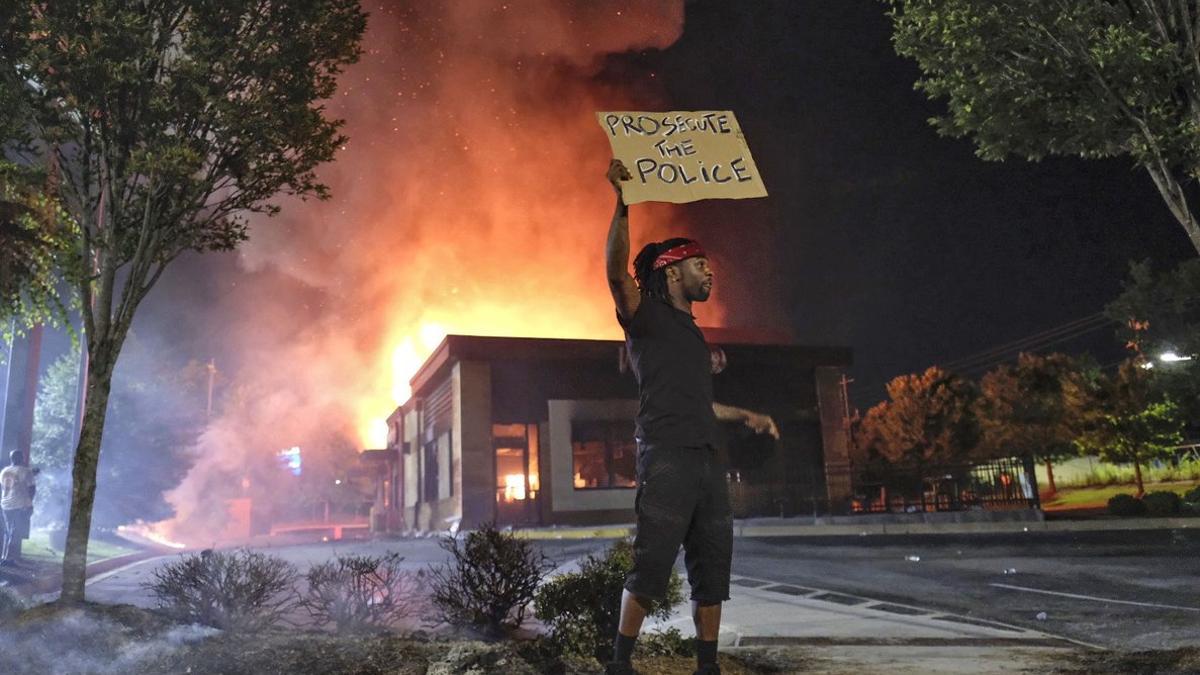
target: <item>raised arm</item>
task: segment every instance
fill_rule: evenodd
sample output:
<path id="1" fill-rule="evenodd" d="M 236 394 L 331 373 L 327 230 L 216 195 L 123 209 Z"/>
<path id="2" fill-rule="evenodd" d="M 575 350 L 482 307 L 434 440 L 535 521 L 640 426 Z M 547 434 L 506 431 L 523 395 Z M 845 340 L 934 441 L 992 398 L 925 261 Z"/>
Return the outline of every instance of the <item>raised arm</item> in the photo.
<path id="1" fill-rule="evenodd" d="M 734 421 L 741 422 L 759 434 L 768 434 L 777 440 L 781 437 L 774 421 L 770 416 L 757 413 L 744 409 L 718 403 L 713 403 L 713 410 L 718 420 L 725 421 Z"/>
<path id="2" fill-rule="evenodd" d="M 630 180 L 631 174 L 619 159 L 613 159 L 606 175 L 616 194 L 616 205 L 608 233 L 606 249 L 606 267 L 608 283 L 618 312 L 623 319 L 628 320 L 633 317 L 641 301 L 641 296 L 634 280 L 629 273 L 629 249 L 628 208 L 623 199 L 621 181 Z"/>

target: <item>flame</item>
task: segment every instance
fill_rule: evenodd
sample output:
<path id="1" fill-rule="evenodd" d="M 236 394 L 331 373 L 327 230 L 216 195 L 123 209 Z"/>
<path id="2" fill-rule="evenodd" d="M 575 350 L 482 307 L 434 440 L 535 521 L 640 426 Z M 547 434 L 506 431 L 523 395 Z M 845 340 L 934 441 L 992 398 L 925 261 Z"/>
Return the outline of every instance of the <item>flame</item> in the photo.
<path id="1" fill-rule="evenodd" d="M 146 523 L 139 521 L 131 525 L 122 525 L 117 528 L 118 532 L 129 534 L 148 540 L 162 546 L 179 550 L 186 548 L 186 544 L 171 540 L 162 530 L 165 523 Z"/>

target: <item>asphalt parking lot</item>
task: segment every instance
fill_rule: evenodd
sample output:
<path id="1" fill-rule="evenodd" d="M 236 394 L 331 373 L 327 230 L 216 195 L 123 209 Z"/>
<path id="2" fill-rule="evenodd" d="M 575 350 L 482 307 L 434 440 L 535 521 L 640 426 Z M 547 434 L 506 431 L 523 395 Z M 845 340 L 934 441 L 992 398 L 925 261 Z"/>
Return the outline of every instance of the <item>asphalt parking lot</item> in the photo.
<path id="1" fill-rule="evenodd" d="M 1108 648 L 1135 650 L 1195 646 L 1200 637 L 1200 530 L 1154 530 L 1130 532 L 1034 533 L 998 535 L 812 538 L 740 538 L 736 543 L 733 573 L 925 607 L 1018 625 Z"/>

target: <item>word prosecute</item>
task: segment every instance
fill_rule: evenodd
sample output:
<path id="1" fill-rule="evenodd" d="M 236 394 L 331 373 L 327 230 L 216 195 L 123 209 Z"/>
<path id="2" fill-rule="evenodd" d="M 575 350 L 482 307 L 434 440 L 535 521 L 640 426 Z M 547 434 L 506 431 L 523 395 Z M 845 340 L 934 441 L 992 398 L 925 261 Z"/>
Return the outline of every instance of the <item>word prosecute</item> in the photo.
<path id="1" fill-rule="evenodd" d="M 702 132 L 726 134 L 732 133 L 728 115 L 717 113 L 707 113 L 697 117 L 687 117 L 680 115 L 657 117 L 642 115 L 637 116 L 608 114 L 605 118 L 605 122 L 611 135 L 616 136 L 618 125 L 626 136 L 634 135 L 651 136 L 662 134 L 665 138 L 683 132 Z"/>

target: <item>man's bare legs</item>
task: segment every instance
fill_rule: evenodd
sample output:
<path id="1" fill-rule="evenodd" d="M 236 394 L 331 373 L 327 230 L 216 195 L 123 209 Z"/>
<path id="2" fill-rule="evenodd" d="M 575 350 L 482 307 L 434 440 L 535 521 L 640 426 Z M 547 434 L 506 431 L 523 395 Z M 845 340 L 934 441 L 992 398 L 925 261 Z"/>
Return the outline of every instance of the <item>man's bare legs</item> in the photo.
<path id="1" fill-rule="evenodd" d="M 636 595 L 626 589 L 622 595 L 618 632 L 627 637 L 635 638 L 639 635 L 643 621 L 648 612 L 645 605 L 650 603 L 639 599 Z"/>
<path id="2" fill-rule="evenodd" d="M 714 604 L 702 605 L 696 601 L 692 601 L 692 612 L 697 639 L 701 641 L 717 641 L 719 634 L 722 604 L 718 603 Z"/>
<path id="3" fill-rule="evenodd" d="M 643 621 L 648 612 L 642 600 L 628 590 L 624 590 L 622 595 L 619 625 L 619 632 L 628 637 L 638 637 Z M 692 601 L 692 613 L 697 639 L 705 641 L 714 641 L 718 639 L 721 616 L 721 603 L 701 605 L 698 601 Z"/>

